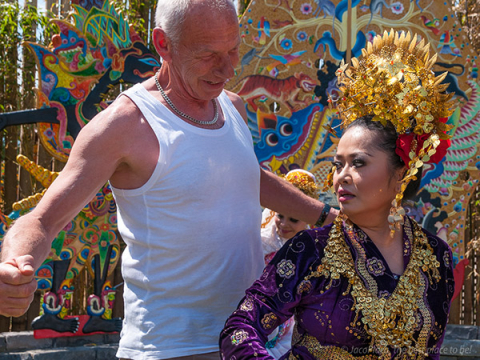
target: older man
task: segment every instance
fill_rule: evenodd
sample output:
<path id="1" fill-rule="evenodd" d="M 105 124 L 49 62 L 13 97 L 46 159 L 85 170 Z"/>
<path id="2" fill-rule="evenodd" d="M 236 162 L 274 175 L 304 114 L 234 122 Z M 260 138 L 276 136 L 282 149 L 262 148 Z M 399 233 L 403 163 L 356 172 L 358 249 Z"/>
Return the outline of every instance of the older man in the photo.
<path id="1" fill-rule="evenodd" d="M 153 42 L 163 61 L 161 69 L 156 76 L 128 90 L 80 131 L 66 167 L 49 189 L 40 203 L 31 213 L 20 218 L 7 234 L 4 242 L 0 267 L 0 314 L 18 316 L 27 310 L 36 286 L 32 275 L 49 253 L 51 241 L 70 219 L 74 217 L 106 181 L 110 181 L 118 208 L 119 230 L 127 245 L 123 257 L 125 316 L 118 357 L 132 359 L 161 359 L 195 356 L 218 358 L 218 336 L 225 320 L 262 269 L 262 254 L 260 242 L 260 204 L 314 224 L 319 217 L 331 221 L 335 214 L 326 210 L 323 204 L 304 195 L 274 175 L 260 169 L 254 155 L 251 137 L 245 122 L 246 115 L 241 99 L 234 94 L 223 90 L 225 84 L 234 74 L 240 42 L 235 6 L 228 0 L 158 0 Z"/>

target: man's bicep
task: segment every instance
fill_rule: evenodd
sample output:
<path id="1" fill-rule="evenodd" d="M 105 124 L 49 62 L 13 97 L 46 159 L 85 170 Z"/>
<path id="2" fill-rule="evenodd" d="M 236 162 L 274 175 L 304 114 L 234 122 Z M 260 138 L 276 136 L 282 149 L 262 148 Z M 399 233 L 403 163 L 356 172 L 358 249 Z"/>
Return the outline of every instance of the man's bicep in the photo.
<path id="1" fill-rule="evenodd" d="M 93 199 L 95 195 L 106 183 L 117 167 L 121 157 L 116 144 L 110 140 L 102 130 L 94 126 L 87 126 L 80 133 L 76 140 L 68 161 L 65 167 L 47 191 L 35 210 L 42 218 L 46 226 L 51 226 L 53 231 L 57 232 L 73 218 Z"/>

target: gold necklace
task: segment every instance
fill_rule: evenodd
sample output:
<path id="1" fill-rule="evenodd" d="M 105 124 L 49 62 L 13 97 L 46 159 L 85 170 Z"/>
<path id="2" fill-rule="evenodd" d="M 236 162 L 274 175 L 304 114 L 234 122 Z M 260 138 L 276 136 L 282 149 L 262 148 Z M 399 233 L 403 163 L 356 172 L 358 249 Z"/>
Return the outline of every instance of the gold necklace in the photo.
<path id="1" fill-rule="evenodd" d="M 403 351 L 400 353 L 415 359 L 422 359 L 426 356 L 428 336 L 431 328 L 431 317 L 424 299 L 424 294 L 427 286 L 425 278 L 420 271 L 421 268 L 432 283 L 432 276 L 437 282 L 440 278 L 438 267 L 440 266 L 426 236 L 418 224 L 412 220 L 413 230 L 406 223 L 405 230 L 410 238 L 412 246 L 411 258 L 394 291 L 390 297 L 378 297 L 378 289 L 375 281 L 368 281 L 368 288 L 357 272 L 353 257 L 344 237 L 344 233 L 342 228 L 343 216 L 338 216 L 329 234 L 329 238 L 321 264 L 314 273 L 309 276 L 324 276 L 331 279 L 325 290 L 332 286 L 332 282 L 342 276 L 347 277 L 349 284 L 343 295 L 350 293 L 354 301 L 352 308 L 356 313 L 355 319 L 351 325 L 355 324 L 361 312 L 365 331 L 372 337 L 370 347 L 380 354 L 379 359 L 391 359 L 391 353 L 388 346 Z M 352 225 L 346 224 L 346 231 L 354 246 L 357 250 L 360 258 L 366 259 L 365 253 L 362 246 L 356 241 Z M 418 338 L 414 340 L 414 335 L 417 331 L 421 318 L 423 321 Z M 360 272 L 362 264 L 358 262 L 358 267 Z"/>
<path id="2" fill-rule="evenodd" d="M 183 112 L 178 109 L 164 91 L 160 84 L 158 78 L 160 73 L 160 69 L 154 76 L 155 83 L 162 96 L 169 106 L 173 109 L 175 113 L 195 123 L 202 125 L 212 125 L 216 123 L 219 115 L 217 105 L 215 99 L 211 100 L 213 105 L 214 111 L 214 116 L 212 120 L 206 121 L 198 120 Z"/>

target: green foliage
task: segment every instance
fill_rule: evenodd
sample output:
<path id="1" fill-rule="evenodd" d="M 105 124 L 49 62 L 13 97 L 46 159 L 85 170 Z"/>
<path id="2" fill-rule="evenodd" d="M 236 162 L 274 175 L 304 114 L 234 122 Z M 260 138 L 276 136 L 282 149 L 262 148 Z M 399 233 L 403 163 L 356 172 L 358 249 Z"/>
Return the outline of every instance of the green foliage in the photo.
<path id="1" fill-rule="evenodd" d="M 23 8 L 16 2 L 8 2 L 4 0 L 0 0 L 0 39 L 0 85 L 3 85 L 3 92 L 0 96 L 0 112 L 16 110 L 22 106 L 24 96 L 31 95 L 26 91 L 20 94 L 18 90 L 18 69 L 23 68 L 24 72 L 23 75 L 24 81 L 28 81 L 33 82 L 35 76 L 34 65 L 25 65 L 24 59 L 31 59 L 31 54 L 24 52 L 24 56 L 19 56 L 18 49 L 23 49 L 23 41 L 32 41 L 39 42 L 36 38 L 37 32 L 40 31 L 43 39 L 49 40 L 55 32 L 55 27 L 49 20 L 52 16 L 48 13 L 44 14 L 38 13 L 37 9 L 27 2 Z"/>
<path id="2" fill-rule="evenodd" d="M 130 0 L 127 2 L 123 0 L 110 0 L 110 3 L 113 4 L 117 12 L 128 22 L 130 29 L 134 29 L 139 36 L 143 39 L 144 42 L 154 54 L 156 53 L 152 43 L 148 41 L 151 37 L 154 25 L 155 12 L 156 6 L 156 0 Z M 148 19 L 151 19 L 150 24 L 148 23 Z M 149 16 L 150 9 L 151 12 Z"/>
<path id="3" fill-rule="evenodd" d="M 239 17 L 241 17 L 251 2 L 251 0 L 238 0 L 238 9 Z"/>
<path id="4" fill-rule="evenodd" d="M 9 50 L 16 46 L 20 40 L 18 33 L 18 4 L 13 4 L 1 2 L 0 5 L 0 12 L 2 15 L 0 18 L 0 77 L 4 87 L 4 91 L 1 97 L 6 98 L 8 97 L 10 89 L 6 86 L 9 81 L 9 75 L 12 71 L 16 73 L 16 57 L 9 56 Z M 0 101 L 0 110 L 4 111 L 11 107 L 11 104 L 7 104 L 6 101 Z"/>

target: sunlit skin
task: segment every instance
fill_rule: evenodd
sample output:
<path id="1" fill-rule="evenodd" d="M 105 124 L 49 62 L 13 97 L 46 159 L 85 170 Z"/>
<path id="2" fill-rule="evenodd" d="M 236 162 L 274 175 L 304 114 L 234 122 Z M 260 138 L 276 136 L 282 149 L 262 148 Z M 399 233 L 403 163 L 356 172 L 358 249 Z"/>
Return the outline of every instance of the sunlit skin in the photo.
<path id="1" fill-rule="evenodd" d="M 307 228 L 307 223 L 282 214 L 276 213 L 275 218 L 275 223 L 278 235 L 282 238 L 286 240 L 290 239 L 299 232 Z"/>
<path id="2" fill-rule="evenodd" d="M 360 127 L 354 127 L 347 130 L 340 139 L 334 161 L 335 170 L 333 180 L 334 188 L 341 211 L 354 223 L 367 233 L 381 252 L 393 272 L 399 274 L 403 273 L 404 267 L 402 253 L 403 249 L 402 238 L 402 231 L 396 231 L 394 238 L 390 237 L 388 218 L 392 202 L 399 188 L 404 168 L 393 170 L 387 153 L 375 147 L 376 133 Z"/>
<path id="3" fill-rule="evenodd" d="M 213 108 L 210 101 L 220 95 L 226 84 L 235 74 L 234 69 L 238 63 L 240 39 L 238 29 L 238 23 L 234 9 L 230 11 L 220 14 L 205 7 L 193 7 L 189 13 L 188 18 L 202 19 L 202 21 L 188 21 L 184 24 L 181 41 L 177 44 L 171 43 L 168 38 L 164 40 L 162 31 L 157 27 L 154 31 L 154 42 L 162 57 L 170 57 L 171 61 L 163 65 L 161 69 L 160 82 L 165 91 L 174 103 L 183 111 L 193 115 L 197 112 L 203 112 L 208 107 L 213 115 Z"/>

